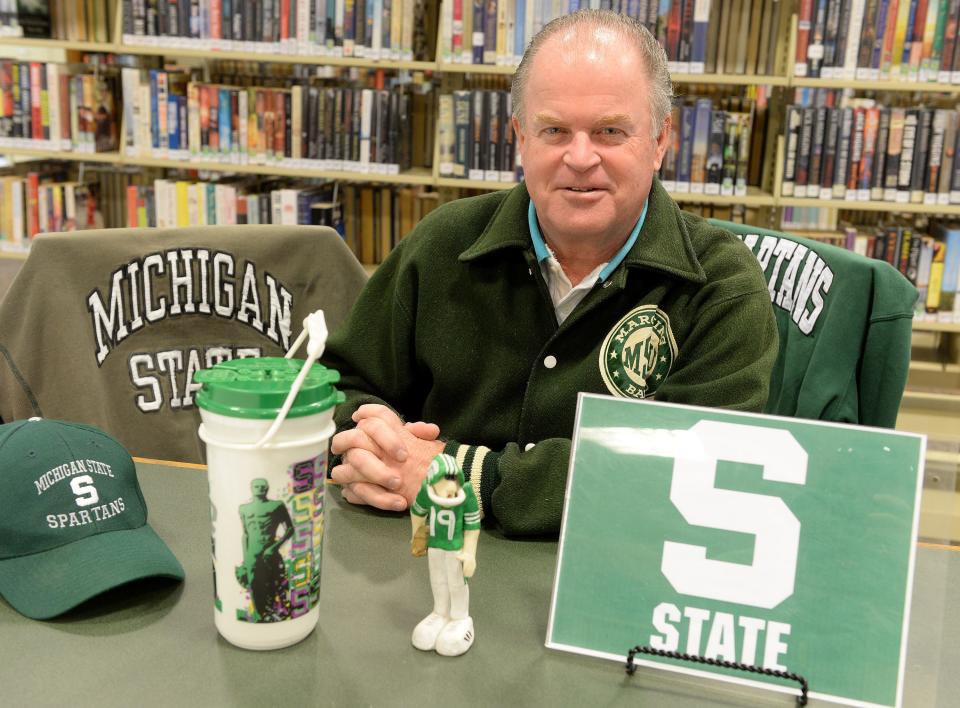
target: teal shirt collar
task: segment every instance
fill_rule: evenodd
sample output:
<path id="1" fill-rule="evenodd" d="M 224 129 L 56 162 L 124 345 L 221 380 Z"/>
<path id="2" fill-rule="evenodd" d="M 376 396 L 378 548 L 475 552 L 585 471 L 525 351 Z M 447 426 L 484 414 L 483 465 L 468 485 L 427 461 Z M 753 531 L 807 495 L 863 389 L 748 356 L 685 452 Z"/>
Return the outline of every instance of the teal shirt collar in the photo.
<path id="1" fill-rule="evenodd" d="M 649 203 L 649 197 L 645 202 L 640 216 L 638 220 L 625 243 L 601 271 L 598 277 L 598 282 L 605 282 L 606 280 L 623 260 L 634 244 L 644 223 Z M 550 257 L 550 253 L 540 231 L 535 206 L 531 199 L 528 208 L 528 223 L 536 257 L 538 262 L 542 262 Z"/>

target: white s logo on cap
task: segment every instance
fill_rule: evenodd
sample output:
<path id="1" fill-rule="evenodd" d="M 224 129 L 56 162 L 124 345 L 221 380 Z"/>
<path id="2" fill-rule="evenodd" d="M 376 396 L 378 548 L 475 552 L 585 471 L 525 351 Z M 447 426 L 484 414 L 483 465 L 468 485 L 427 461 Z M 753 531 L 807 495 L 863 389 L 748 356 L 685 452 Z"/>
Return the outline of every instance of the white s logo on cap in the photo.
<path id="1" fill-rule="evenodd" d="M 93 479 L 88 475 L 82 475 L 71 479 L 70 486 L 76 496 L 76 502 L 77 506 L 84 507 L 93 505 L 99 503 L 99 495 L 93 483 Z"/>

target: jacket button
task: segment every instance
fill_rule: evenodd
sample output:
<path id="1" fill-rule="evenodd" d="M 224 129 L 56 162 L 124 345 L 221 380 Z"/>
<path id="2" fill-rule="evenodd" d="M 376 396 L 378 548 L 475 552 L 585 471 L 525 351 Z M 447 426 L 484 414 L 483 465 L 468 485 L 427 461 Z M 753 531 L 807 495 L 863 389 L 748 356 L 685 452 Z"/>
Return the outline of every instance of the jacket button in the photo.
<path id="1" fill-rule="evenodd" d="M 544 366 L 549 369 L 553 369 L 557 365 L 557 361 L 556 357 L 552 355 L 548 355 L 543 361 Z"/>

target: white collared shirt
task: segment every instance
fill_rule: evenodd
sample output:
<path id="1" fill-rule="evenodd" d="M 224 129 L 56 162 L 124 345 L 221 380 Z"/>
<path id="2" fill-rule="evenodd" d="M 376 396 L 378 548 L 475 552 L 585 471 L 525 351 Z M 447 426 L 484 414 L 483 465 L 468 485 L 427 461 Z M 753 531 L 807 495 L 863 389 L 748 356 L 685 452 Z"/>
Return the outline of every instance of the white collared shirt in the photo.
<path id="1" fill-rule="evenodd" d="M 558 324 L 563 322 L 599 280 L 601 271 L 606 267 L 607 263 L 600 264 L 579 282 L 576 286 L 572 286 L 570 281 L 551 249 L 547 246 L 549 257 L 540 261 L 540 268 L 553 303 Z"/>

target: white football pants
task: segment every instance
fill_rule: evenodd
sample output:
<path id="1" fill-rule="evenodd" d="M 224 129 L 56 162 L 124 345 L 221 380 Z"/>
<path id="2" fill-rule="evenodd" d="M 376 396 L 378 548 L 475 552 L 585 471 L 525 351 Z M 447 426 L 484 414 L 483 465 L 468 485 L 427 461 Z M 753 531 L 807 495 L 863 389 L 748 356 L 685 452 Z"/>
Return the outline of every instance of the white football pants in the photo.
<path id="1" fill-rule="evenodd" d="M 463 619 L 469 616 L 469 588 L 463 575 L 463 569 L 461 561 L 457 559 L 457 551 L 448 551 L 436 548 L 428 548 L 428 557 L 430 580 L 434 601 L 434 612 L 440 615 L 454 620 Z"/>

